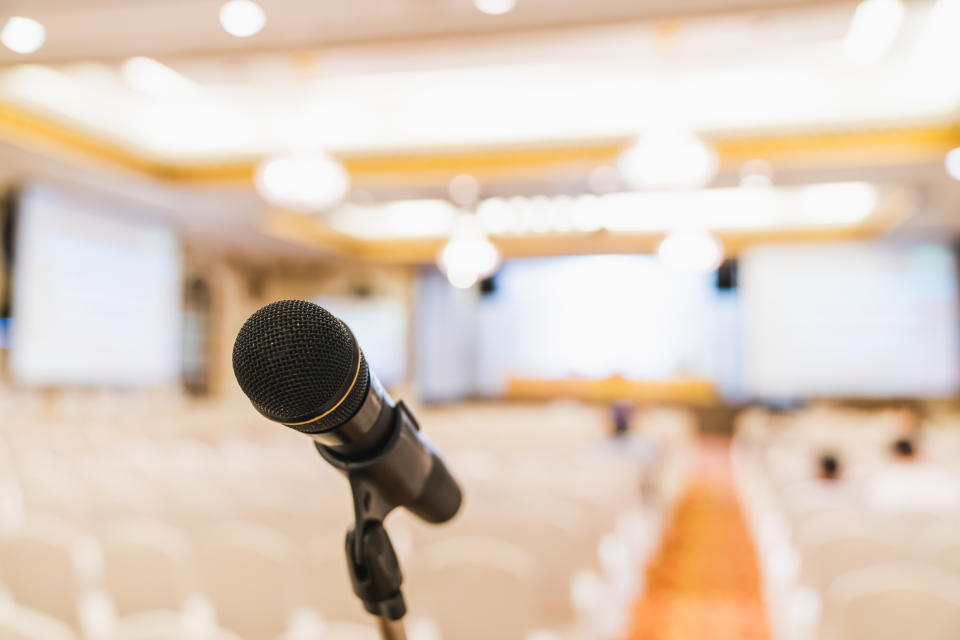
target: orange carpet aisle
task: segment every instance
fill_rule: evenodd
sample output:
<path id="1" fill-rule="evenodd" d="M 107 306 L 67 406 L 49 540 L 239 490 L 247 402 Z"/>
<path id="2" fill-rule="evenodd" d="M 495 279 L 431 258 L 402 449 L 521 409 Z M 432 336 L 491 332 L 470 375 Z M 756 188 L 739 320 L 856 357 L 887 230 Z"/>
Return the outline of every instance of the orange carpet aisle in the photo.
<path id="1" fill-rule="evenodd" d="M 744 523 L 734 490 L 729 461 L 729 448 L 725 441 L 708 440 L 703 443 L 700 463 L 686 495 L 677 507 L 672 525 L 668 529 L 662 550 L 648 570 L 646 594 L 636 607 L 630 640 L 769 640 L 770 636 L 763 607 L 755 552 Z"/>

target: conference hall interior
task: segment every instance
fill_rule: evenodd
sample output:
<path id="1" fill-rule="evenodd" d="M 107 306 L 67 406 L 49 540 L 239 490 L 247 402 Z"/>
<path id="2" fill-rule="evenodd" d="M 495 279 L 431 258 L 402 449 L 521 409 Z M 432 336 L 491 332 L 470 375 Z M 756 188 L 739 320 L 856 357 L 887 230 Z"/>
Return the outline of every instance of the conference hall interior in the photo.
<path id="1" fill-rule="evenodd" d="M 960 0 L 14 0 L 0 3 L 0 640 L 958 640 L 960 628 Z M 424 462 L 445 466 L 463 494 L 456 516 L 424 516 L 446 480 Z M 291 391 L 313 399 L 331 390 L 327 403 L 278 414 L 267 400 Z M 324 331 L 352 346 L 341 358 Z"/>

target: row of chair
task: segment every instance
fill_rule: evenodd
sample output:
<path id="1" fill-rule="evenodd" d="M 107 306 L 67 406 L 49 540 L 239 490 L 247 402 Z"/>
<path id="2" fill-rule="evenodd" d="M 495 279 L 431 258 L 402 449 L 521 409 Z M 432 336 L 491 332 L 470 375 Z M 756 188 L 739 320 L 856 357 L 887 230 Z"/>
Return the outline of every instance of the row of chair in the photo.
<path id="1" fill-rule="evenodd" d="M 0 581 L 13 597 L 15 609 L 51 617 L 89 640 L 139 639 L 146 628 L 187 629 L 199 639 L 234 633 L 251 640 L 308 640 L 370 629 L 369 621 L 348 585 L 342 543 L 350 514 L 346 484 L 311 452 L 309 441 L 273 426 L 244 428 L 243 433 L 144 435 L 142 424 L 128 429 L 118 418 L 118 424 L 90 424 L 71 430 L 68 424 L 34 425 L 32 429 L 5 428 L 0 443 Z M 603 441 L 604 414 L 596 409 L 580 407 L 480 407 L 421 411 L 421 419 L 456 471 L 467 493 L 463 511 L 449 526 L 429 527 L 399 512 L 387 520 L 405 570 L 412 625 L 423 640 L 488 638 L 496 626 L 497 637 L 512 638 L 546 627 L 574 633 L 588 628 L 613 636 L 624 624 L 629 599 L 636 596 L 643 563 L 658 543 L 660 526 L 683 484 L 692 429 L 689 416 L 676 412 L 650 412 L 638 428 L 654 454 L 640 457 L 628 447 Z M 500 612 L 495 616 L 471 617 L 487 609 Z"/>
<path id="2" fill-rule="evenodd" d="M 955 536 L 960 519 L 960 430 L 946 424 L 929 425 L 919 433 L 905 425 L 902 412 L 844 410 L 818 407 L 789 415 L 752 410 L 740 416 L 733 452 L 739 491 L 761 558 L 769 616 L 777 639 L 790 640 L 920 637 L 934 639 L 959 637 L 960 631 L 960 590 L 960 541 Z M 892 443 L 908 434 L 921 450 L 912 458 L 897 457 Z M 825 475 L 821 467 L 825 456 L 832 460 Z M 931 441 L 945 446 L 933 450 Z"/>

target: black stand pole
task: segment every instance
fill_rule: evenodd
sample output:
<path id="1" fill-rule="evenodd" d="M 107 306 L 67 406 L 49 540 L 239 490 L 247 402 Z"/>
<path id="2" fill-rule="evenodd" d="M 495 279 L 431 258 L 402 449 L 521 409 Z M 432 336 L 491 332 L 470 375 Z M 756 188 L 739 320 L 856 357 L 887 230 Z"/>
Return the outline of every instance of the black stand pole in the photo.
<path id="1" fill-rule="evenodd" d="M 357 474 L 348 473 L 354 502 L 355 524 L 347 533 L 345 549 L 349 572 L 354 592 L 363 602 L 365 610 L 378 617 L 378 628 L 383 640 L 407 640 L 402 620 L 406 612 L 406 605 L 401 591 L 402 575 L 394 548 L 382 522 L 393 506 L 383 499 L 375 487 Z"/>

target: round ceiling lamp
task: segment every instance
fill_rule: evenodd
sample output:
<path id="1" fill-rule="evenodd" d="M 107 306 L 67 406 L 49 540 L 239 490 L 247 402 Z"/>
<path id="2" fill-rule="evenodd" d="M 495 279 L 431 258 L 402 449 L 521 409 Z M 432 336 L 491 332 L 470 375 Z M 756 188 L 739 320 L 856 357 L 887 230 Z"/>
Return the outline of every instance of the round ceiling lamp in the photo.
<path id="1" fill-rule="evenodd" d="M 767 188 L 772 186 L 773 182 L 773 169 L 769 162 L 762 159 L 753 159 L 743 164 L 740 170 L 740 186 L 748 188 Z"/>
<path id="2" fill-rule="evenodd" d="M 618 168 L 625 183 L 633 189 L 694 189 L 708 186 L 715 179 L 719 167 L 717 155 L 714 149 L 688 129 L 671 125 L 651 127 L 629 148 L 620 155 L 618 162 Z"/>
<path id="3" fill-rule="evenodd" d="M 500 15 L 508 13 L 516 7 L 516 0 L 474 0 L 474 4 L 477 9 L 483 13 L 490 15 Z"/>
<path id="4" fill-rule="evenodd" d="M 231 35 L 242 38 L 253 36 L 262 30 L 266 22 L 266 16 L 264 11 L 257 3 L 250 0 L 230 0 L 222 6 L 219 15 L 221 24 L 225 31 Z"/>
<path id="5" fill-rule="evenodd" d="M 462 206 L 472 206 L 479 200 L 480 192 L 480 185 L 477 179 L 473 176 L 469 174 L 459 174 L 451 179 L 448 184 L 448 192 L 451 200 L 456 204 Z"/>
<path id="6" fill-rule="evenodd" d="M 501 257 L 499 251 L 483 232 L 475 215 L 465 214 L 458 221 L 450 238 L 440 251 L 437 260 L 438 267 L 455 288 L 469 288 L 480 280 L 493 274 L 499 265 Z"/>
<path id="7" fill-rule="evenodd" d="M 948 174 L 953 178 L 960 181 L 960 146 L 946 153 L 945 162 L 945 167 Z"/>
<path id="8" fill-rule="evenodd" d="M 0 33 L 0 40 L 8 49 L 21 54 L 30 54 L 40 49 L 46 41 L 46 30 L 44 25 L 37 21 L 26 17 L 16 16 L 9 18 Z"/>
<path id="9" fill-rule="evenodd" d="M 306 213 L 314 213 L 329 209 L 340 203 L 351 188 L 349 174 L 340 162 L 325 152 L 319 151 L 309 152 L 299 151 L 267 158 L 258 165 L 255 177 L 255 185 L 258 192 L 265 201 L 274 206 Z"/>
<path id="10" fill-rule="evenodd" d="M 658 257 L 665 266 L 675 270 L 699 273 L 709 273 L 714 271 L 719 267 L 723 260 L 724 253 L 722 244 L 718 238 L 706 232 L 678 232 L 669 234 L 661 243 L 658 248 Z"/>

